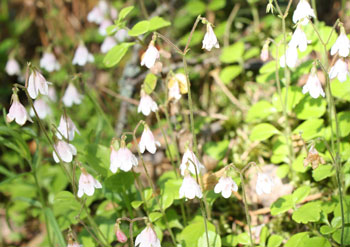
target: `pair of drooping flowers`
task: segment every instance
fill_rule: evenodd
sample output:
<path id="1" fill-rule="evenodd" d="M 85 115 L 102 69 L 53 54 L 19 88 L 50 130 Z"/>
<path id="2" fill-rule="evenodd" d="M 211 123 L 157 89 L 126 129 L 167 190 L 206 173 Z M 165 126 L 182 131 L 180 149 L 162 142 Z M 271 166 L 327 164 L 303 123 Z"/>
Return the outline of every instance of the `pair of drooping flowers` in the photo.
<path id="1" fill-rule="evenodd" d="M 298 55 L 297 47 L 302 52 L 306 50 L 308 43 L 310 43 L 301 27 L 308 24 L 311 17 L 315 17 L 314 11 L 306 0 L 300 0 L 293 14 L 293 22 L 297 24 L 297 28 L 294 32 L 286 50 L 286 54 L 280 58 L 280 66 L 283 67 L 287 65 L 288 67 L 293 68 L 297 65 Z M 331 55 L 336 55 L 337 53 L 340 57 L 336 62 L 334 66 L 330 69 L 329 74 L 330 79 L 333 79 L 337 77 L 340 82 L 344 82 L 349 74 L 347 61 L 343 60 L 349 55 L 350 47 L 350 41 L 346 35 L 345 30 L 342 23 L 339 23 L 340 29 L 340 34 L 331 49 Z M 317 68 L 314 66 L 302 91 L 304 94 L 309 93 L 311 97 L 316 98 L 320 96 L 326 97 L 321 84 L 321 83 L 317 75 Z M 269 40 L 264 45 L 261 54 L 261 59 L 265 62 L 268 58 L 268 48 Z M 270 7 L 269 9 L 274 9 Z"/>

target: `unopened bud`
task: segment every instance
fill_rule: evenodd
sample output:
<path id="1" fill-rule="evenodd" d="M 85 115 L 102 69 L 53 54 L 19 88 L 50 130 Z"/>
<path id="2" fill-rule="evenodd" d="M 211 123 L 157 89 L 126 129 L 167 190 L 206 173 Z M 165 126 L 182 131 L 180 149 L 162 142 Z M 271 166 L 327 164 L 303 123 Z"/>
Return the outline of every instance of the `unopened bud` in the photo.
<path id="1" fill-rule="evenodd" d="M 123 231 L 120 228 L 118 223 L 116 223 L 115 226 L 115 231 L 116 237 L 118 242 L 123 243 L 127 242 L 127 238 Z"/>

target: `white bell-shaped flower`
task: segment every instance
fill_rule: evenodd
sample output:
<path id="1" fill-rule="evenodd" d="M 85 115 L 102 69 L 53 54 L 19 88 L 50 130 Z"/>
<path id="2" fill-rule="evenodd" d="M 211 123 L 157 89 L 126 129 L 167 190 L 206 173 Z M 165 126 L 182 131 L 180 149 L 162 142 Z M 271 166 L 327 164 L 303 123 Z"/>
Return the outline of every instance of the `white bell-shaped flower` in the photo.
<path id="1" fill-rule="evenodd" d="M 311 72 L 306 83 L 303 87 L 302 93 L 305 94 L 309 92 L 310 96 L 313 98 L 317 98 L 321 95 L 323 97 L 325 97 L 325 93 L 324 92 L 320 81 L 317 76 L 316 72 Z"/>
<path id="2" fill-rule="evenodd" d="M 160 143 L 157 141 L 155 139 L 152 132 L 151 131 L 148 126 L 149 125 L 144 124 L 144 130 L 141 136 L 141 138 L 139 144 L 139 148 L 141 153 L 144 153 L 145 149 L 146 150 L 152 154 L 153 154 L 156 152 L 157 146 L 160 146 Z"/>
<path id="3" fill-rule="evenodd" d="M 56 136 L 60 139 L 62 139 L 62 134 L 64 138 L 70 140 L 68 141 L 72 141 L 74 138 L 75 132 L 79 134 L 81 134 L 80 133 L 73 121 L 68 116 L 62 115 L 60 119 L 59 125 L 57 129 L 58 129 L 58 133 L 57 131 Z"/>
<path id="4" fill-rule="evenodd" d="M 107 31 L 106 29 L 113 24 L 109 19 L 104 19 L 106 20 L 103 20 L 99 27 L 98 31 L 100 35 L 104 36 L 107 35 Z"/>
<path id="5" fill-rule="evenodd" d="M 52 113 L 51 109 L 47 102 L 42 98 L 39 98 L 35 100 L 33 105 L 40 119 L 42 119 L 47 118 L 45 117 L 52 114 Z M 30 114 L 32 117 L 35 116 L 34 110 L 31 107 L 30 112 Z"/>
<path id="6" fill-rule="evenodd" d="M 147 116 L 152 112 L 150 111 L 156 112 L 158 109 L 157 103 L 150 97 L 152 96 L 150 96 L 143 91 L 145 90 L 141 90 L 141 98 L 138 107 L 138 113 L 142 112 L 143 115 Z"/>
<path id="7" fill-rule="evenodd" d="M 49 72 L 50 72 L 61 69 L 60 68 L 60 65 L 55 56 L 54 55 L 54 54 L 48 52 L 44 52 L 43 56 L 40 60 L 40 67 L 44 69 Z"/>
<path id="8" fill-rule="evenodd" d="M 141 66 L 145 66 L 150 69 L 151 68 L 154 66 L 155 62 L 159 57 L 160 56 L 159 53 L 158 49 L 154 46 L 154 42 L 152 40 L 148 47 L 145 53 L 142 55 Z"/>
<path id="9" fill-rule="evenodd" d="M 35 70 L 30 74 L 28 82 L 28 87 L 27 89 L 29 94 L 32 99 L 34 99 L 38 96 L 39 92 L 43 95 L 48 95 L 48 84 L 46 80 L 43 75 L 39 72 Z"/>
<path id="10" fill-rule="evenodd" d="M 179 197 L 182 198 L 186 197 L 188 199 L 194 199 L 195 197 L 200 198 L 202 198 L 202 192 L 200 187 L 197 183 L 195 179 L 189 174 L 186 174 L 183 180 L 183 182 L 179 190 Z"/>
<path id="11" fill-rule="evenodd" d="M 293 14 L 293 22 L 296 23 L 300 21 L 301 24 L 303 25 L 307 25 L 309 21 L 309 18 L 313 17 L 316 18 L 314 10 L 311 7 L 307 0 L 300 0 Z"/>
<path id="12" fill-rule="evenodd" d="M 80 44 L 77 49 L 74 55 L 74 57 L 72 63 L 74 65 L 84 66 L 86 63 L 90 62 L 94 62 L 94 58 L 92 54 L 90 53 L 89 52 L 87 48 L 86 48 L 84 44 Z"/>
<path id="13" fill-rule="evenodd" d="M 28 113 L 25 108 L 20 102 L 16 93 L 15 92 L 12 96 L 12 103 L 8 113 L 6 117 L 7 122 L 12 122 L 14 119 L 16 123 L 22 126 L 23 125 L 28 121 L 32 122 L 32 121 Z"/>
<path id="14" fill-rule="evenodd" d="M 210 23 L 207 23 L 207 29 L 206 33 L 202 42 L 202 49 L 205 49 L 209 51 L 214 47 L 216 48 L 220 48 L 219 43 L 216 36 Z"/>
<path id="15" fill-rule="evenodd" d="M 56 102 L 57 100 L 57 96 L 56 91 L 54 87 L 55 86 L 49 86 L 48 89 L 48 97 L 51 101 Z M 53 84 L 49 82 L 47 82 L 50 84 Z"/>
<path id="16" fill-rule="evenodd" d="M 332 56 L 335 55 L 338 51 L 339 56 L 342 57 L 346 57 L 349 55 L 350 49 L 350 41 L 342 27 L 341 31 L 342 30 L 339 36 L 334 44 L 331 49 L 331 52 L 330 52 Z"/>
<path id="17" fill-rule="evenodd" d="M 131 170 L 133 166 L 138 166 L 138 161 L 134 154 L 124 145 L 123 145 L 116 151 L 112 144 L 111 148 L 110 161 L 110 169 L 113 173 L 117 173 L 118 168 L 126 172 L 130 171 Z"/>
<path id="18" fill-rule="evenodd" d="M 305 33 L 304 32 L 299 25 L 294 32 L 291 39 L 289 43 L 289 46 L 293 46 L 298 47 L 301 52 L 304 52 L 307 48 L 307 44 L 310 43 L 307 38 Z"/>
<path id="19" fill-rule="evenodd" d="M 150 225 L 148 225 L 145 229 L 141 231 L 141 233 L 137 235 L 135 242 L 135 246 L 142 247 L 161 247 L 160 241 L 157 236 L 156 233 Z"/>
<path id="20" fill-rule="evenodd" d="M 114 36 L 118 42 L 124 42 L 128 36 L 128 34 L 127 30 L 123 29 L 119 29 L 115 34 Z"/>
<path id="21" fill-rule="evenodd" d="M 88 21 L 91 22 L 98 24 L 102 23 L 102 22 L 104 19 L 104 14 L 98 6 L 96 6 L 88 13 L 87 18 Z"/>
<path id="22" fill-rule="evenodd" d="M 60 163 L 60 159 L 64 162 L 68 163 L 72 161 L 73 160 L 73 156 L 77 154 L 77 151 L 75 147 L 71 144 L 69 144 L 63 140 L 58 140 L 54 145 L 56 152 L 54 150 L 53 153 L 53 157 L 56 163 Z M 57 154 L 55 153 L 57 152 Z M 56 155 L 58 154 L 58 156 Z"/>
<path id="23" fill-rule="evenodd" d="M 280 57 L 280 65 L 283 69 L 285 66 L 285 62 L 286 62 L 288 67 L 290 68 L 294 68 L 296 66 L 298 58 L 298 52 L 296 47 L 294 46 L 288 46 L 288 47 L 286 51 L 286 55 L 284 55 Z M 285 57 L 285 56 L 286 56 L 286 60 Z"/>
<path id="24" fill-rule="evenodd" d="M 74 104 L 81 104 L 83 97 L 84 96 L 80 94 L 76 88 L 71 82 L 68 86 L 62 99 L 63 102 L 66 107 L 70 107 Z"/>
<path id="25" fill-rule="evenodd" d="M 268 194 L 270 194 L 274 185 L 273 181 L 271 179 L 267 174 L 263 173 L 258 173 L 257 181 L 256 186 L 256 192 L 258 195 L 262 195 L 263 193 Z"/>
<path id="26" fill-rule="evenodd" d="M 206 170 L 204 166 L 198 159 L 194 153 L 194 152 L 187 148 L 182 158 L 182 161 L 180 167 L 181 175 L 184 176 L 186 170 L 189 170 L 192 174 L 196 174 L 196 170 L 197 172 L 197 174 L 203 174 L 205 171 Z"/>
<path id="27" fill-rule="evenodd" d="M 179 100 L 181 97 L 180 89 L 178 80 L 174 79 L 170 80 L 169 79 L 168 88 L 168 99 L 171 100 L 173 99 L 175 101 Z"/>
<path id="28" fill-rule="evenodd" d="M 79 180 L 79 185 L 77 194 L 80 199 L 85 193 L 87 196 L 91 196 L 94 194 L 95 190 L 95 188 L 98 189 L 102 188 L 102 187 L 101 183 L 94 178 L 91 174 L 87 173 L 87 171 L 83 168 L 81 168 L 82 173 L 81 174 Z"/>
<path id="29" fill-rule="evenodd" d="M 117 44 L 116 40 L 112 37 L 111 36 L 107 36 L 104 40 L 101 46 L 101 48 L 100 48 L 102 53 L 106 53 L 111 49 Z"/>
<path id="30" fill-rule="evenodd" d="M 349 77 L 350 75 L 348 69 L 348 64 L 340 58 L 341 59 L 338 59 L 334 66 L 331 69 L 329 73 L 330 79 L 334 79 L 336 76 L 340 82 L 342 82 L 346 81 L 348 75 Z"/>
<path id="31" fill-rule="evenodd" d="M 229 198 L 231 195 L 233 191 L 237 191 L 238 189 L 238 187 L 231 177 L 229 177 L 223 176 L 225 177 L 221 177 L 218 182 L 214 188 L 214 192 L 218 194 L 219 192 L 225 198 Z"/>
<path id="32" fill-rule="evenodd" d="M 19 63 L 13 58 L 10 58 L 7 62 L 5 68 L 6 73 L 11 76 L 16 75 L 20 75 L 21 73 L 20 67 Z"/>

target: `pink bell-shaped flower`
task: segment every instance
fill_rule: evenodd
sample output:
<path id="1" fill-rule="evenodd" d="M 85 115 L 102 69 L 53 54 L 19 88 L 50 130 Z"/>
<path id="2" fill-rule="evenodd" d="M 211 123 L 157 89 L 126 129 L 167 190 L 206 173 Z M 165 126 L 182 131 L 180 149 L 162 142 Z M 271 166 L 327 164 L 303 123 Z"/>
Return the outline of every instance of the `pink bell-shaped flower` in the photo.
<path id="1" fill-rule="evenodd" d="M 147 116 L 152 112 L 150 111 L 156 112 L 158 109 L 157 103 L 150 97 L 152 96 L 150 96 L 143 91 L 145 90 L 141 90 L 141 98 L 138 107 L 138 113 L 142 112 L 143 115 Z"/>
<path id="2" fill-rule="evenodd" d="M 151 41 L 146 52 L 142 55 L 141 66 L 145 66 L 150 69 L 151 68 L 154 66 L 156 60 L 160 57 L 158 49 L 154 46 L 154 41 Z"/>
<path id="3" fill-rule="evenodd" d="M 80 94 L 76 88 L 72 83 L 69 83 L 69 84 L 66 90 L 62 99 L 63 102 L 66 107 L 70 107 L 74 104 L 81 104 L 81 102 L 83 97 L 84 96 Z"/>
<path id="4" fill-rule="evenodd" d="M 272 190 L 272 188 L 274 184 L 270 177 L 266 174 L 262 173 L 258 173 L 258 176 L 256 186 L 256 193 L 259 195 L 266 194 L 270 194 Z"/>
<path id="5" fill-rule="evenodd" d="M 187 172 L 184 177 L 183 182 L 179 190 L 179 197 L 181 198 L 185 197 L 188 199 L 194 199 L 195 197 L 200 198 L 202 198 L 202 192 L 200 187 L 197 183 L 195 179 Z"/>
<path id="6" fill-rule="evenodd" d="M 216 36 L 210 23 L 207 23 L 207 31 L 202 42 L 202 49 L 205 49 L 209 51 L 214 47 L 216 48 L 220 48 L 219 43 Z"/>
<path id="7" fill-rule="evenodd" d="M 39 93 L 39 92 L 43 95 L 48 95 L 48 84 L 46 80 L 43 75 L 39 72 L 35 70 L 33 70 L 29 77 L 27 90 L 28 90 L 29 95 L 32 99 L 36 99 Z"/>
<path id="8" fill-rule="evenodd" d="M 72 63 L 74 65 L 84 66 L 86 63 L 91 62 L 91 63 L 94 62 L 94 58 L 92 54 L 90 53 L 89 52 L 85 45 L 81 43 L 78 47 L 75 53 Z"/>
<path id="9" fill-rule="evenodd" d="M 120 169 L 126 172 L 131 170 L 133 166 L 137 166 L 138 165 L 138 161 L 134 154 L 125 146 L 125 142 L 122 138 L 121 143 L 121 147 L 116 151 L 112 143 L 112 146 L 111 144 L 110 164 L 110 170 L 114 173 L 116 173 L 118 169 Z"/>
<path id="10" fill-rule="evenodd" d="M 44 52 L 43 56 L 40 61 L 40 67 L 44 69 L 49 72 L 50 72 L 61 69 L 60 68 L 60 65 L 53 53 L 48 52 Z"/>
<path id="11" fill-rule="evenodd" d="M 157 236 L 155 232 L 151 226 L 149 224 L 141 233 L 137 235 L 135 242 L 135 246 L 142 247 L 161 247 L 160 241 Z"/>
<path id="12" fill-rule="evenodd" d="M 141 138 L 139 144 L 139 148 L 141 153 L 144 153 L 145 149 L 146 150 L 152 154 L 154 154 L 155 153 L 157 148 L 156 146 L 160 146 L 160 143 L 157 141 L 155 139 L 152 132 L 151 131 L 148 126 L 149 125 L 144 124 L 144 130 L 141 136 Z"/>
<path id="13" fill-rule="evenodd" d="M 198 159 L 194 153 L 194 152 L 187 148 L 182 158 L 182 161 L 180 167 L 181 175 L 184 176 L 186 170 L 188 170 L 193 174 L 202 174 L 206 171 L 204 170 L 206 170 L 204 166 Z"/>
<path id="14" fill-rule="evenodd" d="M 62 134 L 64 138 L 70 140 L 68 141 L 72 141 L 74 138 L 74 136 L 76 131 L 79 135 L 80 133 L 73 121 L 67 116 L 62 115 L 60 119 L 60 122 L 58 128 L 57 128 L 59 132 L 56 133 L 56 136 L 60 139 L 62 139 Z"/>
<path id="15" fill-rule="evenodd" d="M 20 67 L 19 63 L 13 58 L 10 58 L 7 62 L 5 68 L 6 73 L 11 76 L 15 75 L 19 75 L 21 74 Z"/>
<path id="16" fill-rule="evenodd" d="M 22 126 L 23 125 L 28 121 L 32 122 L 32 121 L 28 113 L 23 105 L 19 101 L 17 93 L 14 92 L 13 96 L 12 94 L 12 103 L 8 113 L 6 117 L 7 122 L 12 122 L 14 119 L 16 123 Z"/>
<path id="17" fill-rule="evenodd" d="M 73 156 L 77 154 L 77 151 L 75 147 L 71 144 L 69 144 L 63 140 L 58 140 L 54 145 L 56 152 L 54 150 L 53 153 L 53 157 L 56 163 L 59 163 L 61 158 L 61 160 L 64 162 L 69 163 L 73 160 Z M 55 153 L 57 152 L 57 154 Z M 56 155 L 58 154 L 58 156 Z M 58 158 L 60 157 L 60 159 Z"/>
<path id="18" fill-rule="evenodd" d="M 223 176 L 225 177 L 221 177 L 218 182 L 214 188 L 214 192 L 218 194 L 219 192 L 225 198 L 229 198 L 231 195 L 233 191 L 237 191 L 238 189 L 238 187 L 231 177 Z"/>
<path id="19" fill-rule="evenodd" d="M 95 188 L 98 189 L 102 188 L 102 186 L 100 182 L 95 179 L 94 178 L 91 174 L 87 173 L 87 171 L 83 168 L 81 168 L 81 172 L 82 172 L 79 179 L 79 185 L 77 194 L 80 199 L 84 194 L 91 196 L 94 194 L 95 190 Z"/>

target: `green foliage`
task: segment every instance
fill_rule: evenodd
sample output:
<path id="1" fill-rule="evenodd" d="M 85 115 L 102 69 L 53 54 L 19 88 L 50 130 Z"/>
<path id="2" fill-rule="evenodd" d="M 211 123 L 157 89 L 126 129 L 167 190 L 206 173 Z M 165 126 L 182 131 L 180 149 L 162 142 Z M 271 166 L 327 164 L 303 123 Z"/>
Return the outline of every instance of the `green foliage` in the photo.
<path id="1" fill-rule="evenodd" d="M 258 125 L 253 128 L 250 137 L 250 139 L 253 141 L 259 140 L 260 141 L 265 140 L 276 134 L 281 133 L 272 125 L 267 123 L 263 123 Z"/>
<path id="2" fill-rule="evenodd" d="M 157 82 L 157 76 L 152 73 L 148 73 L 145 78 L 143 86 L 143 88 L 147 94 L 151 94 L 154 90 L 156 88 Z"/>
<path id="3" fill-rule="evenodd" d="M 103 62 L 105 65 L 105 66 L 109 68 L 114 66 L 118 64 L 125 55 L 130 47 L 134 45 L 134 43 L 132 42 L 130 43 L 122 43 L 113 47 L 106 55 L 104 58 Z"/>

